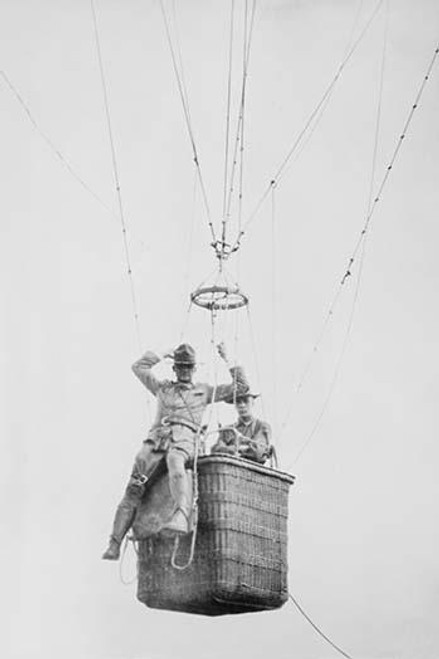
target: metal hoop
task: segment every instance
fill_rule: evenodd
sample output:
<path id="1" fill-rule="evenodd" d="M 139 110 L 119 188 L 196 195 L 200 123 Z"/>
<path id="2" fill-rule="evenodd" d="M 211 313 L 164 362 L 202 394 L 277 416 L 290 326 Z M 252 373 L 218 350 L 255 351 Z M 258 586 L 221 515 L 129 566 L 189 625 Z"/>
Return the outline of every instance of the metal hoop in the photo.
<path id="1" fill-rule="evenodd" d="M 191 294 L 191 301 L 198 306 L 210 310 L 231 310 L 240 308 L 246 306 L 249 301 L 248 297 L 236 286 L 216 285 L 200 287 Z"/>

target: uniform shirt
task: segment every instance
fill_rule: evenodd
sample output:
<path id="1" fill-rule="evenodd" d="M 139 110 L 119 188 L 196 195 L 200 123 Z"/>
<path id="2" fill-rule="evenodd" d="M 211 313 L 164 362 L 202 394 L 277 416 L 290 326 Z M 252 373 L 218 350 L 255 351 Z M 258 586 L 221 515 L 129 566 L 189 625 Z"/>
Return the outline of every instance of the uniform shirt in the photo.
<path id="1" fill-rule="evenodd" d="M 204 383 L 183 383 L 167 380 L 159 380 L 152 371 L 152 367 L 160 362 L 160 358 L 152 351 L 148 351 L 137 361 L 133 364 L 132 369 L 135 374 L 144 385 L 157 399 L 157 408 L 156 417 L 148 435 L 148 439 L 156 440 L 158 429 L 162 426 L 162 422 L 170 421 L 174 424 L 180 420 L 192 428 L 182 425 L 173 425 L 173 434 L 174 442 L 192 438 L 201 424 L 204 412 L 208 404 L 225 400 L 233 397 L 235 389 L 248 388 L 248 383 L 242 368 L 237 366 L 229 368 L 233 379 L 231 383 L 214 386 Z"/>
<path id="2" fill-rule="evenodd" d="M 253 461 L 263 463 L 267 459 L 269 452 L 271 437 L 271 426 L 266 422 L 252 417 L 247 421 L 240 419 L 230 427 L 237 430 L 240 435 L 236 436 L 234 432 L 227 429 L 227 427 L 223 428 L 219 439 L 212 448 L 212 452 L 227 452 L 235 452 L 236 446 L 238 447 L 239 455 Z M 246 446 L 244 437 L 253 441 Z"/>

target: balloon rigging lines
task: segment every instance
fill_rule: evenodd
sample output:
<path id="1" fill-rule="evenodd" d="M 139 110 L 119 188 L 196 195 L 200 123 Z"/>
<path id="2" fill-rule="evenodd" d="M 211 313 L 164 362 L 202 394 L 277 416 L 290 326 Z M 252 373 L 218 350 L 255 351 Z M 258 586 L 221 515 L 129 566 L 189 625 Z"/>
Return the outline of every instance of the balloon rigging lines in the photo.
<path id="1" fill-rule="evenodd" d="M 322 408 L 307 438 L 293 461 L 297 462 L 317 430 L 331 399 L 347 346 L 351 330 L 358 297 L 365 252 L 363 249 L 353 302 L 344 339 L 331 383 Z M 376 164 L 378 148 L 378 142 L 381 120 L 381 110 L 383 91 L 385 63 L 388 32 L 389 1 L 386 0 L 385 26 L 381 59 L 379 91 L 376 116 L 374 141 L 367 207 L 366 213 L 370 212 L 372 200 L 373 188 L 375 182 Z M 324 337 L 327 328 L 335 310 L 335 306 L 342 289 L 338 287 L 338 293 L 331 306 L 320 333 L 300 379 L 295 394 L 299 393 L 309 372 L 313 359 Z M 292 408 L 291 407 L 281 427 L 281 435 L 290 419 Z"/>
<path id="2" fill-rule="evenodd" d="M 226 128 L 225 133 L 224 185 L 223 198 L 222 238 L 223 250 L 225 245 L 226 231 L 226 202 L 227 192 L 228 172 L 229 150 L 230 117 L 231 109 L 231 86 L 232 82 L 233 48 L 234 16 L 234 9 L 235 5 L 234 0 L 232 0 L 231 3 L 230 29 L 229 46 L 229 66 L 228 71 L 227 94 Z"/>
<path id="3" fill-rule="evenodd" d="M 374 197 L 373 201 L 369 201 L 369 207 L 363 227 L 350 257 L 345 271 L 338 285 L 337 290 L 323 324 L 322 330 L 316 343 L 309 361 L 296 389 L 296 395 L 302 387 L 310 366 L 313 355 L 317 351 L 327 327 L 333 315 L 336 304 L 346 282 L 350 276 L 359 251 L 364 245 L 371 221 L 384 189 L 409 128 L 415 112 L 418 107 L 425 88 L 437 59 L 439 52 L 439 44 L 438 44 L 428 66 L 401 132 L 398 138 L 397 143 Z M 329 401 L 329 397 L 332 393 L 346 346 L 353 319 L 353 315 L 358 294 L 359 280 L 358 281 L 356 294 L 354 300 L 347 331 L 339 360 L 337 364 L 335 375 L 331 383 L 329 394 L 326 399 L 323 410 L 320 414 L 314 427 L 296 459 L 296 461 L 314 435 Z M 282 433 L 288 421 L 289 416 L 282 425 L 281 432 Z M 379 104 L 379 112 L 381 111 Z"/>
<path id="4" fill-rule="evenodd" d="M 244 11 L 243 48 L 242 73 L 241 93 L 240 98 L 237 124 L 236 129 L 236 136 L 234 142 L 230 180 L 225 179 L 225 193 L 228 184 L 227 201 L 223 212 L 224 216 L 223 220 L 224 224 L 230 220 L 232 199 L 234 190 L 234 182 L 238 157 L 238 147 L 239 149 L 239 181 L 238 204 L 238 230 L 241 231 L 242 213 L 243 183 L 244 157 L 244 135 L 245 113 L 246 87 L 247 83 L 250 54 L 253 33 L 256 4 L 256 0 L 253 1 L 249 26 L 249 16 L 248 1 L 246 0 Z M 224 230 L 223 237 L 223 249 L 226 247 L 225 234 Z"/>
<path id="5" fill-rule="evenodd" d="M 24 100 L 22 96 L 5 72 L 2 70 L 0 74 L 4 80 L 7 86 L 24 111 L 29 121 L 37 133 L 42 139 L 68 172 L 111 216 L 114 219 L 119 222 L 119 218 L 105 201 L 96 194 L 93 190 L 75 170 L 68 160 L 45 132 L 41 128 L 30 109 L 29 105 Z M 138 238 L 136 238 L 137 242 L 141 245 L 144 250 L 147 246 Z"/>
<path id="6" fill-rule="evenodd" d="M 324 402 L 320 412 L 311 430 L 302 446 L 295 457 L 294 462 L 297 463 L 319 428 L 322 419 L 328 407 L 337 382 L 342 363 L 348 344 L 353 324 L 354 317 L 357 305 L 364 264 L 367 235 L 362 244 L 362 249 L 360 257 L 359 269 L 351 308 L 347 326 L 339 355 L 331 382 Z M 386 0 L 386 12 L 382 53 L 379 89 L 376 118 L 376 125 L 372 161 L 367 208 L 367 212 L 370 212 L 372 205 L 373 188 L 375 181 L 377 155 L 378 151 L 378 141 L 381 123 L 381 113 L 386 55 L 388 31 L 389 5 L 389 0 Z"/>
<path id="7" fill-rule="evenodd" d="M 242 239 L 247 232 L 250 225 L 255 219 L 273 187 L 278 185 L 291 158 L 297 149 L 314 120 L 331 95 L 343 71 L 357 49 L 375 18 L 384 0 L 379 0 L 372 13 L 359 35 L 339 66 L 334 77 L 326 89 L 320 100 L 314 109 L 276 172 L 240 231 L 232 247 L 232 251 L 238 250 L 241 244 Z"/>
<path id="8" fill-rule="evenodd" d="M 200 163 L 191 120 L 188 98 L 183 72 L 182 62 L 180 58 L 180 72 L 172 40 L 169 23 L 163 2 L 163 0 L 160 0 L 160 4 L 173 66 L 174 71 L 183 109 L 184 115 L 193 153 L 193 160 L 197 170 L 205 208 L 207 217 L 208 225 L 210 231 L 213 244 L 217 242 L 206 191 L 202 175 Z"/>
<path id="9" fill-rule="evenodd" d="M 91 0 L 91 5 L 93 20 L 95 39 L 100 75 L 102 87 L 111 154 L 114 179 L 116 189 L 119 211 L 119 215 L 122 231 L 124 250 L 131 295 L 135 325 L 139 349 L 142 350 L 142 346 L 139 323 L 139 317 L 136 297 L 127 236 L 126 223 L 124 213 L 115 147 L 113 136 L 112 125 L 109 106 L 109 102 L 103 62 L 99 35 L 98 24 L 95 8 L 94 0 Z"/>

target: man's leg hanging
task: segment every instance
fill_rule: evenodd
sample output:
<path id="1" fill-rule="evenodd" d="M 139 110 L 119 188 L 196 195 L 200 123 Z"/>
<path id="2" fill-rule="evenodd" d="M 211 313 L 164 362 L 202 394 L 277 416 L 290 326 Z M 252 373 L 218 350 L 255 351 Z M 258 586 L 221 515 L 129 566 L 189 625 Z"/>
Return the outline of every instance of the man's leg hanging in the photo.
<path id="1" fill-rule="evenodd" d="M 168 451 L 167 458 L 170 491 L 175 505 L 173 516 L 162 528 L 162 532 L 166 534 L 184 534 L 189 532 L 189 519 L 191 504 L 191 496 L 190 487 L 187 474 L 185 468 L 185 464 L 188 457 L 185 451 L 176 448 L 172 448 Z"/>
<path id="2" fill-rule="evenodd" d="M 145 491 L 146 483 L 149 475 L 160 460 L 163 454 L 153 452 L 154 444 L 145 441 L 137 457 L 129 480 L 124 495 L 117 508 L 113 523 L 113 527 L 108 546 L 102 557 L 104 560 L 118 560 L 120 556 L 120 546 L 126 534 L 130 528 L 133 522 L 139 505 Z"/>

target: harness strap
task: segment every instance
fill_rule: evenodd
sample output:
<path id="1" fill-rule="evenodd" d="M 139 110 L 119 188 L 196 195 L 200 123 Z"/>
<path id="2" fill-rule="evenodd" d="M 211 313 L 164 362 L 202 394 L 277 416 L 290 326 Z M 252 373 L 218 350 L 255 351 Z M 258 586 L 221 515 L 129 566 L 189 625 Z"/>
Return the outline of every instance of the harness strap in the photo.
<path id="1" fill-rule="evenodd" d="M 163 425 L 180 425 L 188 428 L 194 432 L 194 433 L 198 433 L 200 430 L 200 426 L 188 420 L 179 418 L 177 417 L 172 417 L 170 418 L 168 417 Z"/>

